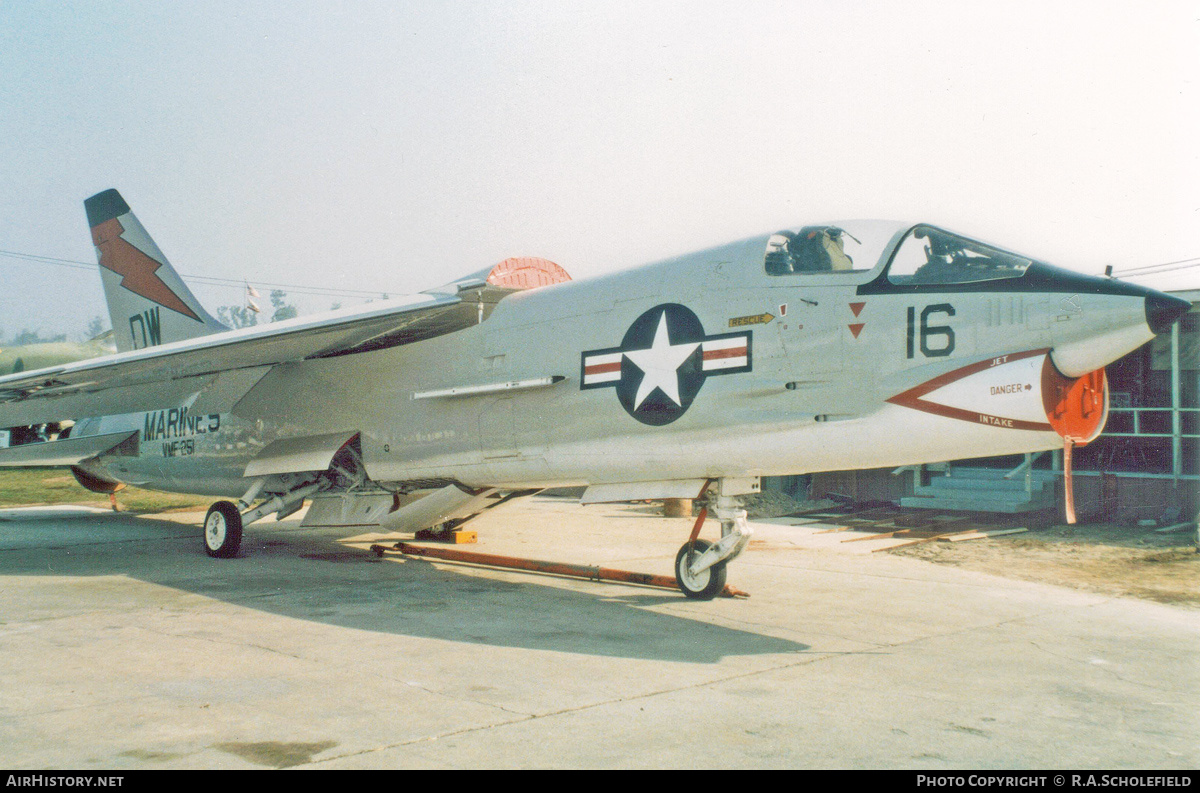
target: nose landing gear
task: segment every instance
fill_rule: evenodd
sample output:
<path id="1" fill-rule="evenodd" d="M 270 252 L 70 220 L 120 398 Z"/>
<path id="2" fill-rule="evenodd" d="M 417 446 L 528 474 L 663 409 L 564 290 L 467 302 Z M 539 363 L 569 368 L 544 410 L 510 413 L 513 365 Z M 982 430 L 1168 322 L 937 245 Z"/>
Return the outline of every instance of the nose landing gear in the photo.
<path id="1" fill-rule="evenodd" d="M 693 528 L 691 539 L 680 548 L 675 561 L 676 582 L 681 592 L 690 599 L 710 600 L 724 590 L 727 576 L 726 565 L 745 549 L 753 533 L 747 522 L 747 514 L 736 495 L 759 491 L 759 479 L 721 479 L 717 480 L 715 512 L 721 526 L 721 539 L 714 543 L 698 539 L 699 532 L 707 516 L 707 507 L 703 508 Z"/>
<path id="2" fill-rule="evenodd" d="M 701 538 L 684 544 L 680 549 L 676 557 L 675 564 L 676 579 L 679 588 L 687 597 L 700 600 L 710 600 L 723 590 L 727 579 L 727 571 L 724 561 L 714 564 L 706 569 L 694 572 L 696 563 L 713 544 Z"/>

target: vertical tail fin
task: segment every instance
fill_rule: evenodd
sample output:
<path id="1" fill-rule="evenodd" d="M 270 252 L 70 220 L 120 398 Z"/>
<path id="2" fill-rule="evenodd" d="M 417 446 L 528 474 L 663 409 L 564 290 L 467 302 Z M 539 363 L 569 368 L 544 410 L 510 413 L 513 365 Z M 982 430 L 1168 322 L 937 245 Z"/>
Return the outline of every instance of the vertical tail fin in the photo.
<path id="1" fill-rule="evenodd" d="M 84 203 L 98 259 L 115 341 L 119 352 L 187 339 L 227 330 L 225 326 L 206 312 L 141 225 L 117 190 L 110 189 L 86 199 Z"/>

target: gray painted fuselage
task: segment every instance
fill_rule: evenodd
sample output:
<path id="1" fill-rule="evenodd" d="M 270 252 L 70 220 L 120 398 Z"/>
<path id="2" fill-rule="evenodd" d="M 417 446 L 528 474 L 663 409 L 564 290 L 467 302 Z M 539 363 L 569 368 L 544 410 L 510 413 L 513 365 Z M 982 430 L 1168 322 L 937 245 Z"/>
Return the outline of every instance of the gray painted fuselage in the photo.
<path id="1" fill-rule="evenodd" d="M 862 286 L 877 281 L 888 251 L 873 270 L 771 276 L 763 270 L 764 236 L 616 274 L 511 294 L 482 323 L 444 336 L 382 350 L 275 366 L 228 413 L 191 416 L 182 405 L 162 406 L 164 411 L 113 416 L 81 423 L 82 433 L 138 429 L 138 453 L 104 457 L 89 464 L 112 478 L 161 489 L 234 496 L 245 490 L 245 466 L 263 447 L 276 439 L 346 431 L 360 433 L 363 460 L 370 479 L 383 483 L 450 479 L 470 486 L 533 487 L 727 476 L 775 475 L 897 465 L 1058 448 L 1063 441 L 1053 432 L 1015 429 L 946 418 L 890 404 L 886 400 L 921 383 L 984 359 L 1032 350 L 1068 348 L 1118 328 L 1137 328 L 1101 354 L 1099 366 L 1148 338 L 1143 296 L 1034 289 L 861 293 Z M 588 351 L 617 347 L 638 316 L 662 304 L 678 304 L 695 313 L 706 334 L 749 333 L 753 364 L 749 371 L 706 378 L 683 415 L 661 426 L 641 423 L 623 409 L 613 388 L 581 388 L 581 356 Z M 558 376 L 564 378 L 550 386 L 476 395 L 414 398 L 414 394 Z M 913 319 L 927 314 L 935 330 L 915 343 Z M 771 319 L 743 325 L 744 318 L 764 315 Z"/>

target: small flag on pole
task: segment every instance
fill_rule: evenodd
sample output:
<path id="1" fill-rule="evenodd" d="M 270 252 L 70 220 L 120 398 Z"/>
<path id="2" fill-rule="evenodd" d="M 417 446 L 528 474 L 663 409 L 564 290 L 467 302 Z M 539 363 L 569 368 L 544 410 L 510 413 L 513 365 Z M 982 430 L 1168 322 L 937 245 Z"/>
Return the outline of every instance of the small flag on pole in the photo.
<path id="1" fill-rule="evenodd" d="M 256 289 L 247 283 L 246 282 L 246 289 L 247 293 L 246 300 L 247 308 L 248 308 L 256 313 L 262 313 L 260 308 L 253 298 L 259 298 L 260 296 Z"/>

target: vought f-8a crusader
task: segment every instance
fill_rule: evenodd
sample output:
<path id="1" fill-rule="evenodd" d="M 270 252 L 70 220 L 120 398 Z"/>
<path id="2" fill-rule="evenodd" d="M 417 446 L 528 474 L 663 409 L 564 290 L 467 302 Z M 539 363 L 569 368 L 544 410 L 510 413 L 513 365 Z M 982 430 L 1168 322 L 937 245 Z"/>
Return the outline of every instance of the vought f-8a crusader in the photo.
<path id="1" fill-rule="evenodd" d="M 1038 451 L 1085 443 L 1101 432 L 1108 409 L 1103 367 L 1164 331 L 1188 308 L 1187 302 L 1119 280 L 1081 275 L 931 225 L 872 221 L 811 224 L 580 282 L 548 260 L 518 257 L 408 298 L 230 331 L 206 312 L 114 189 L 85 201 L 118 348 L 114 355 L 0 377 L 0 427 L 37 427 L 48 440 L 0 449 L 0 465 L 70 465 L 82 486 L 106 493 L 124 484 L 215 496 L 202 533 L 211 557 L 236 555 L 244 526 L 270 513 L 285 517 L 312 499 L 306 522 L 322 525 L 376 525 L 411 531 L 463 521 L 509 499 L 551 487 L 586 485 L 585 503 L 697 496 L 707 491 L 723 530 L 718 542 L 687 541 L 676 558 L 676 581 L 687 596 L 708 598 L 723 588 L 727 564 L 745 548 L 750 533 L 738 496 L 757 491 L 760 476 L 900 465 Z"/>

